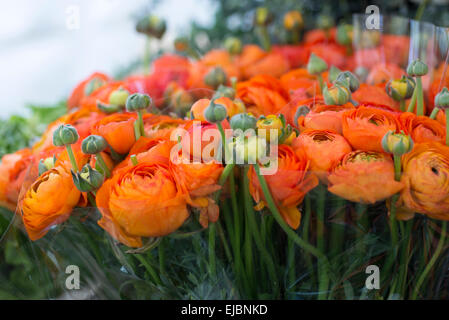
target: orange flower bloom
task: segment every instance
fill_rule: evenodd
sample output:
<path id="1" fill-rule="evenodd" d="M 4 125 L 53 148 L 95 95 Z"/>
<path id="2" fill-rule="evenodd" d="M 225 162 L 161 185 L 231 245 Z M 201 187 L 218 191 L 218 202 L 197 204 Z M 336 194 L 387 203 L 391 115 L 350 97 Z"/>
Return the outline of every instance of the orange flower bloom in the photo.
<path id="1" fill-rule="evenodd" d="M 376 86 L 369 85 L 362 83 L 357 91 L 352 94 L 352 98 L 356 101 L 362 104 L 366 104 L 385 105 L 397 110 L 401 109 L 400 108 L 399 103 L 393 99 L 386 93 L 385 89 L 380 87 Z"/>
<path id="2" fill-rule="evenodd" d="M 424 214 L 436 219 L 449 220 L 449 147 L 436 142 L 416 143 L 413 150 L 402 157 L 403 172 L 400 181 L 404 183 L 404 187 L 397 205 L 402 206 L 412 211 Z"/>
<path id="3" fill-rule="evenodd" d="M 117 113 L 105 117 L 96 123 L 92 129 L 92 133 L 94 134 L 103 136 L 108 143 L 114 150 L 120 154 L 126 154 L 131 148 L 135 142 L 134 126 L 137 116 L 133 113 Z"/>
<path id="4" fill-rule="evenodd" d="M 34 241 L 44 236 L 52 225 L 61 223 L 68 218 L 72 210 L 78 203 L 80 199 L 81 193 L 74 185 L 70 171 L 70 167 L 63 165 L 58 165 L 43 174 L 33 183 L 19 203 L 19 212 L 21 213 L 24 224 L 30 239 Z"/>
<path id="5" fill-rule="evenodd" d="M 156 161 L 147 161 L 123 169 L 115 173 L 112 178 L 107 180 L 98 191 L 96 201 L 102 217 L 97 223 L 113 237 L 129 247 L 142 247 L 141 237 L 157 237 L 164 236 L 173 232 L 180 227 L 189 216 L 186 203 L 185 196 L 181 191 L 167 165 Z"/>
<path id="6" fill-rule="evenodd" d="M 210 100 L 208 99 L 199 99 L 193 104 L 190 111 L 191 115 L 194 119 L 202 121 L 206 121 L 204 114 L 205 109 L 209 106 L 210 102 Z"/>
<path id="7" fill-rule="evenodd" d="M 237 86 L 237 97 L 243 101 L 247 107 L 247 110 L 257 116 L 264 114 L 266 115 L 278 113 L 287 103 L 289 96 L 282 87 L 280 81 L 273 77 L 262 75 L 261 76 L 257 76 L 247 81 L 238 83 Z"/>
<path id="8" fill-rule="evenodd" d="M 310 162 L 307 158 L 306 154 L 299 149 L 295 153 L 293 149 L 286 145 L 280 145 L 278 149 L 278 169 L 274 175 L 266 175 L 265 178 L 272 196 L 284 220 L 294 229 L 298 228 L 300 224 L 301 214 L 297 207 L 302 202 L 305 195 L 312 189 L 318 185 L 318 180 L 316 176 L 308 172 Z M 264 198 L 257 175 L 252 165 L 248 173 L 249 179 L 249 186 L 250 192 L 258 207 L 263 207 L 266 201 Z"/>
<path id="9" fill-rule="evenodd" d="M 126 83 L 122 81 L 113 81 L 115 82 L 110 82 L 102 86 L 93 92 L 88 96 L 83 97 L 81 101 L 81 108 L 91 111 L 100 112 L 97 106 L 97 102 L 101 102 L 109 105 L 109 97 L 112 92 L 120 88 L 127 89 Z"/>
<path id="10" fill-rule="evenodd" d="M 333 193 L 343 198 L 354 202 L 371 203 L 371 204 L 385 199 L 400 191 L 403 187 L 402 183 L 394 180 L 394 168 L 393 161 L 390 156 L 384 153 L 374 152 L 369 152 L 357 150 L 345 155 L 341 161 L 328 175 L 328 190 Z"/>
<path id="11" fill-rule="evenodd" d="M 370 151 L 384 152 L 381 143 L 383 136 L 390 130 L 396 132 L 401 129 L 397 114 L 383 109 L 370 107 L 360 106 L 357 109 L 343 113 L 342 122 L 342 128 L 343 136 L 347 139 L 354 149 Z"/>
<path id="12" fill-rule="evenodd" d="M 154 139 L 162 139 L 169 140 L 171 134 L 176 128 L 181 127 L 187 123 L 187 120 L 173 118 L 169 116 L 165 115 L 159 115 L 147 114 L 143 116 L 144 128 L 147 137 Z"/>
<path id="13" fill-rule="evenodd" d="M 299 68 L 288 72 L 281 76 L 280 80 L 283 87 L 285 91 L 289 92 L 291 98 L 293 99 L 302 94 L 308 97 L 315 97 L 321 94 L 321 92 L 317 78 L 315 75 L 310 75 L 305 68 Z M 328 72 L 323 72 L 323 78 L 324 82 L 329 85 L 328 78 Z"/>
<path id="14" fill-rule="evenodd" d="M 419 143 L 435 141 L 444 144 L 445 142 L 445 135 L 446 137 L 445 127 L 436 120 L 431 119 L 425 116 L 417 116 L 413 113 L 405 112 L 400 115 L 399 120 L 406 133 L 410 135 L 415 143 Z"/>
<path id="15" fill-rule="evenodd" d="M 367 78 L 366 83 L 370 85 L 382 85 L 379 87 L 384 88 L 384 85 L 389 81 L 393 79 L 399 79 L 406 74 L 405 70 L 401 69 L 398 65 L 391 63 L 379 63 L 372 68 Z"/>
<path id="16" fill-rule="evenodd" d="M 310 170 L 318 176 L 322 182 L 326 182 L 327 178 L 326 177 L 329 170 L 339 163 L 343 156 L 352 151 L 351 147 L 344 137 L 334 132 L 327 130 L 317 130 L 307 129 L 298 137 L 293 141 L 292 146 L 295 151 L 304 150 L 310 162 Z"/>
<path id="17" fill-rule="evenodd" d="M 96 78 L 100 80 L 108 81 L 111 79 L 106 75 L 102 73 L 96 72 L 92 74 L 87 78 L 81 82 L 75 87 L 67 101 L 67 106 L 69 110 L 81 106 L 81 101 L 84 99 L 85 95 L 85 88 L 88 83 L 93 79 Z"/>
<path id="18" fill-rule="evenodd" d="M 4 155 L 1 160 L 0 169 L 0 205 L 10 209 L 10 210 L 14 211 L 16 207 L 22 185 L 28 170 L 29 165 L 33 162 L 34 158 L 30 149 L 25 148 L 14 153 Z"/>

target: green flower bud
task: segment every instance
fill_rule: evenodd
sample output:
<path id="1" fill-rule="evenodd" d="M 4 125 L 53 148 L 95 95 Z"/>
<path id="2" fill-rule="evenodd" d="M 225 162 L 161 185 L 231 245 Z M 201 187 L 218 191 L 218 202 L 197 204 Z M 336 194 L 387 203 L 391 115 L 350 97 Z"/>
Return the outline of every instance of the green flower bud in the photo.
<path id="1" fill-rule="evenodd" d="M 146 94 L 136 93 L 135 93 L 127 97 L 126 103 L 126 107 L 127 111 L 133 112 L 134 111 L 143 110 L 147 108 L 152 105 L 152 100 L 150 96 Z"/>
<path id="2" fill-rule="evenodd" d="M 436 96 L 434 102 L 435 106 L 441 109 L 445 109 L 449 108 L 449 92 L 447 88 L 445 86 Z"/>
<path id="3" fill-rule="evenodd" d="M 68 125 L 61 125 L 54 131 L 53 136 L 53 144 L 56 146 L 63 146 L 76 143 L 78 141 L 79 137 L 79 136 L 76 129 L 71 125 L 67 124 Z"/>
<path id="4" fill-rule="evenodd" d="M 105 139 L 101 136 L 97 135 L 91 135 L 87 137 L 82 141 L 82 152 L 86 154 L 96 154 L 101 152 L 106 149 L 107 145 L 107 143 Z"/>
<path id="5" fill-rule="evenodd" d="M 345 104 L 349 101 L 351 97 L 349 89 L 347 87 L 337 84 L 333 86 L 329 90 L 326 85 L 324 86 L 323 93 L 324 100 L 327 105 L 341 105 Z"/>
<path id="6" fill-rule="evenodd" d="M 413 149 L 414 142 L 410 136 L 403 133 L 395 133 L 392 131 L 388 131 L 384 136 L 382 140 L 382 146 L 385 152 L 392 154 L 396 156 L 401 156 L 409 152 Z"/>
<path id="7" fill-rule="evenodd" d="M 93 92 L 104 85 L 106 83 L 103 79 L 95 77 L 94 77 L 85 85 L 84 89 L 84 93 L 86 96 L 90 96 L 92 92 Z"/>
<path id="8" fill-rule="evenodd" d="M 258 7 L 256 10 L 254 20 L 255 25 L 262 26 L 266 26 L 270 24 L 273 20 L 273 16 L 267 7 Z"/>
<path id="9" fill-rule="evenodd" d="M 158 17 L 153 15 L 149 15 L 151 16 L 146 16 L 137 22 L 136 28 L 137 32 L 145 34 L 148 36 L 150 36 L 154 37 L 158 39 L 161 39 L 164 34 L 166 30 L 166 22 Z"/>
<path id="10" fill-rule="evenodd" d="M 334 26 L 335 22 L 331 15 L 324 14 L 320 14 L 317 19 L 317 24 L 318 28 L 325 30 L 329 30 L 330 29 Z"/>
<path id="11" fill-rule="evenodd" d="M 96 190 L 100 188 L 104 181 L 104 175 L 90 166 L 90 164 L 86 164 L 79 173 L 75 174 L 72 170 L 71 172 L 74 183 L 77 188 L 82 192 L 90 192 Z"/>
<path id="12" fill-rule="evenodd" d="M 117 105 L 113 105 L 102 103 L 101 101 L 97 101 L 97 108 L 103 112 L 107 114 L 109 114 L 114 113 L 120 111 L 121 107 Z"/>
<path id="13" fill-rule="evenodd" d="M 214 98 L 210 103 L 208 107 L 204 110 L 204 116 L 205 118 L 208 122 L 213 123 L 222 122 L 227 116 L 227 111 L 226 107 L 221 104 L 216 104 Z"/>
<path id="14" fill-rule="evenodd" d="M 332 65 L 329 70 L 329 80 L 330 82 L 334 82 L 339 74 L 343 71 Z"/>
<path id="15" fill-rule="evenodd" d="M 336 84 L 338 84 L 346 86 L 351 92 L 355 92 L 359 87 L 360 85 L 359 81 L 356 76 L 352 73 L 348 71 L 344 71 L 346 72 L 341 72 L 337 77 L 335 81 Z"/>
<path id="16" fill-rule="evenodd" d="M 336 37 L 337 42 L 342 45 L 347 46 L 351 45 L 352 44 L 353 32 L 353 27 L 352 25 L 343 23 L 343 24 L 338 25 L 337 30 Z"/>
<path id="17" fill-rule="evenodd" d="M 235 95 L 235 91 L 232 87 L 228 87 L 223 85 L 219 85 L 219 86 L 215 93 L 213 97 L 215 98 L 226 97 L 232 99 L 234 99 Z"/>
<path id="18" fill-rule="evenodd" d="M 265 139 L 260 138 L 256 135 L 246 136 L 241 135 L 235 138 L 234 144 L 236 159 L 236 164 L 254 164 L 262 157 L 266 154 L 267 147 L 267 143 Z"/>
<path id="19" fill-rule="evenodd" d="M 407 99 L 409 99 L 413 94 L 413 92 L 415 88 L 415 82 L 412 77 L 407 77 L 403 76 L 400 80 L 390 80 L 387 84 L 385 88 L 388 95 L 397 101 L 401 101 Z"/>
<path id="20" fill-rule="evenodd" d="M 305 116 L 310 112 L 310 108 L 304 105 L 299 107 L 298 108 L 295 113 L 294 119 L 294 123 L 296 127 L 299 127 L 298 120 L 301 116 Z"/>
<path id="21" fill-rule="evenodd" d="M 227 76 L 223 69 L 220 67 L 214 67 L 205 75 L 204 80 L 207 85 L 215 89 L 216 89 L 221 85 L 225 85 L 227 82 Z"/>
<path id="22" fill-rule="evenodd" d="M 313 75 L 317 75 L 327 70 L 328 66 L 326 62 L 322 59 L 313 53 L 309 56 L 309 60 L 307 66 L 307 70 L 309 74 Z"/>
<path id="23" fill-rule="evenodd" d="M 230 125 L 233 130 L 241 129 L 244 133 L 247 129 L 254 129 L 256 128 L 257 120 L 255 117 L 247 113 L 241 113 L 234 115 L 230 120 Z"/>
<path id="24" fill-rule="evenodd" d="M 119 88 L 111 93 L 109 96 L 109 104 L 124 107 L 126 104 L 126 102 L 129 95 L 129 92 L 126 90 L 122 88 Z"/>
<path id="25" fill-rule="evenodd" d="M 297 10 L 293 10 L 288 12 L 284 15 L 283 23 L 285 29 L 290 31 L 294 30 L 298 30 L 302 29 L 304 24 L 302 14 Z"/>
<path id="26" fill-rule="evenodd" d="M 428 68 L 426 64 L 418 59 L 413 61 L 408 65 L 407 70 L 407 74 L 414 77 L 419 76 L 423 76 L 427 74 L 428 72 Z"/>
<path id="27" fill-rule="evenodd" d="M 240 39 L 236 37 L 229 37 L 225 39 L 224 45 L 225 49 L 232 55 L 236 55 L 241 53 L 242 49 L 242 43 Z"/>
<path id="28" fill-rule="evenodd" d="M 45 159 L 41 159 L 39 162 L 38 167 L 39 175 L 41 175 L 45 172 L 53 168 L 54 168 L 55 163 L 56 159 L 53 155 L 53 157 L 49 157 Z"/>

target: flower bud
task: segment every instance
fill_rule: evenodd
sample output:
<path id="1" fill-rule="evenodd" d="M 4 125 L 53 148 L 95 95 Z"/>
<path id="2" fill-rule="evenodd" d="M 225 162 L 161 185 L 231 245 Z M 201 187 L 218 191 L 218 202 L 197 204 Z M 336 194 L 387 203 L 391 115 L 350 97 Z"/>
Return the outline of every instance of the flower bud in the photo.
<path id="1" fill-rule="evenodd" d="M 187 38 L 185 37 L 179 37 L 174 40 L 174 47 L 176 51 L 181 52 L 185 52 L 189 47 L 189 42 Z"/>
<path id="2" fill-rule="evenodd" d="M 229 37 L 225 39 L 224 45 L 225 49 L 232 55 L 236 55 L 241 53 L 242 49 L 242 43 L 240 39 L 236 37 Z"/>
<path id="3" fill-rule="evenodd" d="M 348 46 L 352 44 L 353 34 L 353 27 L 352 25 L 343 23 L 344 24 L 340 24 L 337 28 L 336 39 L 339 44 L 346 46 Z"/>
<path id="4" fill-rule="evenodd" d="M 84 89 L 84 93 L 86 96 L 90 96 L 90 94 L 96 90 L 101 87 L 106 83 L 103 79 L 95 77 L 94 77 L 85 85 Z"/>
<path id="5" fill-rule="evenodd" d="M 90 192 L 96 190 L 100 188 L 104 181 L 104 175 L 90 166 L 90 164 L 86 164 L 79 173 L 75 174 L 72 170 L 71 172 L 74 183 L 77 188 L 82 192 Z"/>
<path id="6" fill-rule="evenodd" d="M 269 142 L 270 140 L 270 134 L 271 130 L 276 130 L 278 133 L 278 139 L 281 137 L 285 123 L 282 118 L 279 117 L 275 115 L 270 115 L 266 116 L 261 116 L 257 122 L 256 125 L 259 133 L 261 129 L 262 130 L 266 130 L 265 135 L 266 140 Z"/>
<path id="7" fill-rule="evenodd" d="M 221 104 L 216 104 L 214 98 L 210 103 L 208 107 L 204 110 L 204 116 L 207 122 L 213 123 L 222 122 L 227 116 L 227 112 L 226 107 Z"/>
<path id="8" fill-rule="evenodd" d="M 337 77 L 335 81 L 336 84 L 344 85 L 347 88 L 352 92 L 354 92 L 358 89 L 360 85 L 359 81 L 355 75 L 349 71 L 344 71 L 346 72 L 341 72 Z"/>
<path id="9" fill-rule="evenodd" d="M 397 101 L 400 101 L 408 99 L 411 97 L 415 88 L 415 83 L 413 79 L 414 78 L 403 76 L 401 79 L 397 80 L 390 80 L 387 84 L 385 88 L 388 95 Z"/>
<path id="10" fill-rule="evenodd" d="M 101 152 L 106 149 L 107 145 L 107 143 L 105 139 L 101 136 L 97 135 L 91 135 L 87 137 L 82 141 L 82 152 L 86 154 L 96 154 Z"/>
<path id="11" fill-rule="evenodd" d="M 241 113 L 234 115 L 230 120 L 230 125 L 233 130 L 237 130 L 239 129 L 243 131 L 244 132 L 249 129 L 253 129 L 256 128 L 257 119 L 253 116 L 247 113 Z"/>
<path id="12" fill-rule="evenodd" d="M 236 164 L 255 164 L 261 157 L 265 156 L 267 148 L 266 141 L 267 140 L 259 138 L 257 135 L 245 136 L 241 135 L 237 137 L 236 136 L 234 144 L 236 159 Z"/>
<path id="13" fill-rule="evenodd" d="M 151 16 L 146 16 L 139 20 L 136 26 L 136 28 L 137 32 L 146 34 L 148 36 L 152 36 L 158 39 L 161 39 L 164 34 L 166 30 L 166 22 L 158 17 L 153 15 L 149 15 Z"/>
<path id="14" fill-rule="evenodd" d="M 333 18 L 332 17 L 332 16 L 325 14 L 320 14 L 317 19 L 317 24 L 318 28 L 325 30 L 327 30 L 331 29 L 334 25 L 335 23 Z"/>
<path id="15" fill-rule="evenodd" d="M 63 146 L 76 143 L 78 141 L 79 137 L 77 130 L 72 125 L 66 124 L 68 125 L 61 125 L 54 131 L 53 136 L 53 144 L 56 146 Z"/>
<path id="16" fill-rule="evenodd" d="M 323 94 L 324 100 L 327 105 L 342 105 L 347 103 L 350 99 L 350 93 L 349 89 L 344 86 L 338 85 L 340 84 L 335 84 L 334 86 L 329 89 L 325 86 L 324 85 Z"/>
<path id="17" fill-rule="evenodd" d="M 204 80 L 207 85 L 215 89 L 219 87 L 221 85 L 225 85 L 227 81 L 227 76 L 223 69 L 220 67 L 214 67 L 205 75 Z"/>
<path id="18" fill-rule="evenodd" d="M 54 156 L 53 157 L 49 157 L 45 159 L 41 159 L 39 162 L 38 167 L 39 175 L 41 175 L 45 172 L 53 168 L 54 168 L 55 162 L 56 160 Z"/>
<path id="19" fill-rule="evenodd" d="M 129 95 L 129 92 L 126 90 L 122 88 L 120 88 L 118 89 L 113 91 L 109 96 L 109 104 L 111 105 L 123 107 L 126 105 L 126 102 Z"/>
<path id="20" fill-rule="evenodd" d="M 441 109 L 448 109 L 449 107 L 449 92 L 447 88 L 448 87 L 444 87 L 435 97 L 434 103 L 436 107 L 440 108 Z"/>
<path id="21" fill-rule="evenodd" d="M 259 26 L 266 26 L 270 24 L 273 20 L 273 16 L 269 10 L 265 7 L 258 7 L 256 10 L 254 19 L 254 23 Z"/>
<path id="22" fill-rule="evenodd" d="M 385 152 L 392 154 L 396 156 L 401 156 L 409 152 L 413 149 L 414 142 L 410 136 L 403 133 L 395 133 L 390 130 L 384 136 L 382 140 L 382 146 Z"/>
<path id="23" fill-rule="evenodd" d="M 219 86 L 215 93 L 213 97 L 215 98 L 226 97 L 232 99 L 234 99 L 235 95 L 235 91 L 232 87 L 228 87 L 223 85 L 219 85 Z"/>
<path id="24" fill-rule="evenodd" d="M 126 107 L 127 111 L 133 112 L 134 111 L 143 110 L 147 108 L 152 105 L 152 100 L 150 96 L 146 94 L 136 93 L 135 93 L 127 97 L 126 103 Z"/>
<path id="25" fill-rule="evenodd" d="M 311 53 L 307 66 L 307 70 L 310 75 L 317 75 L 327 70 L 328 66 L 326 62 L 322 59 L 313 53 Z"/>
<path id="26" fill-rule="evenodd" d="M 296 30 L 301 30 L 303 27 L 303 18 L 301 14 L 298 10 L 293 10 L 286 13 L 283 20 L 284 28 L 289 31 Z"/>
<path id="27" fill-rule="evenodd" d="M 337 78 L 337 77 L 342 71 L 338 68 L 332 65 L 329 69 L 329 80 L 330 82 L 334 82 Z"/>
<path id="28" fill-rule="evenodd" d="M 414 77 L 419 76 L 423 76 L 427 74 L 428 73 L 428 69 L 427 65 L 423 62 L 417 59 L 417 60 L 412 61 L 408 66 L 407 69 L 407 74 Z"/>
<path id="29" fill-rule="evenodd" d="M 298 120 L 301 116 L 305 116 L 310 112 L 310 108 L 304 105 L 299 107 L 298 108 L 295 113 L 294 119 L 294 123 L 297 128 L 298 126 Z"/>
<path id="30" fill-rule="evenodd" d="M 113 105 L 100 102 L 102 101 L 97 101 L 97 108 L 101 111 L 107 114 L 111 114 L 120 111 L 121 107 L 117 105 Z"/>

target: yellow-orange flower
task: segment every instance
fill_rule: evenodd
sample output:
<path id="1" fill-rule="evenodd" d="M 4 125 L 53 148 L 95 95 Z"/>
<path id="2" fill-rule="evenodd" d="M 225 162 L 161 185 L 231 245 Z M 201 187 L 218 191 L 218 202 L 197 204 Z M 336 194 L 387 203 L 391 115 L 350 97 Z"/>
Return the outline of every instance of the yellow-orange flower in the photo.
<path id="1" fill-rule="evenodd" d="M 135 142 L 134 123 L 137 117 L 134 113 L 116 113 L 103 118 L 94 125 L 92 132 L 94 134 L 103 136 L 110 146 L 117 152 L 121 154 L 126 154 L 131 148 Z"/>
<path id="2" fill-rule="evenodd" d="M 416 143 L 414 149 L 409 153 L 405 154 L 402 158 L 403 171 L 401 180 L 404 184 L 398 204 L 412 211 L 428 215 L 433 218 L 444 220 L 449 220 L 449 147 L 436 142 L 428 142 L 426 143 Z"/>
<path id="3" fill-rule="evenodd" d="M 354 202 L 371 203 L 387 199 L 402 189 L 403 183 L 394 180 L 394 168 L 393 161 L 389 155 L 384 153 L 363 151 L 358 150 L 345 155 L 341 161 L 328 175 L 328 190 L 333 193 L 343 198 Z"/>
<path id="4" fill-rule="evenodd" d="M 300 136 L 294 140 L 292 146 L 295 151 L 303 149 L 310 161 L 310 170 L 318 176 L 322 182 L 327 182 L 327 174 L 329 170 L 339 163 L 343 156 L 352 151 L 351 147 L 344 137 L 334 132 L 327 130 L 318 130 L 306 129 Z"/>
<path id="5" fill-rule="evenodd" d="M 299 227 L 301 218 L 301 213 L 297 207 L 303 200 L 304 196 L 312 189 L 318 185 L 318 178 L 308 171 L 310 163 L 305 153 L 300 150 L 296 152 L 290 147 L 285 145 L 280 145 L 278 149 L 278 167 L 276 173 L 272 175 L 266 175 L 265 178 L 274 200 L 283 218 L 291 227 L 295 229 Z M 257 175 L 252 165 L 248 174 L 250 183 L 249 184 L 250 193 L 257 204 L 258 208 L 263 207 L 266 202 L 263 195 Z"/>
<path id="6" fill-rule="evenodd" d="M 398 132 L 401 128 L 398 118 L 398 115 L 390 111 L 379 108 L 360 106 L 357 109 L 343 113 L 342 122 L 342 130 L 343 136 L 347 139 L 354 149 L 358 150 L 384 152 L 380 141 L 388 131 Z"/>
<path id="7" fill-rule="evenodd" d="M 189 216 L 185 196 L 178 186 L 174 177 L 166 164 L 148 160 L 133 166 L 126 167 L 115 173 L 111 179 L 106 180 L 102 187 L 98 190 L 96 201 L 102 217 L 97 223 L 113 237 L 128 246 L 133 247 L 140 247 L 142 243 L 141 237 L 157 237 L 164 236 L 173 232 L 180 227 Z"/>
<path id="8" fill-rule="evenodd" d="M 410 135 L 415 143 L 419 143 L 435 141 L 436 142 L 445 143 L 445 138 L 446 134 L 444 126 L 436 120 L 431 119 L 426 116 L 416 116 L 414 113 L 406 112 L 400 115 L 399 120 L 401 123 L 406 134 Z"/>

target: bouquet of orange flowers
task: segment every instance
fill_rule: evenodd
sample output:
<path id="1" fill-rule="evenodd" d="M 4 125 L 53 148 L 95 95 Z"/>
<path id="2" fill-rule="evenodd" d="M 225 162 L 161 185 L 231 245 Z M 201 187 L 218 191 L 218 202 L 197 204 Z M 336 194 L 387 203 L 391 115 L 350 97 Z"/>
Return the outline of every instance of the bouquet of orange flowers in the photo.
<path id="1" fill-rule="evenodd" d="M 151 73 L 130 76 L 119 81 L 101 73 L 94 73 L 75 86 L 67 102 L 67 113 L 49 125 L 39 141 L 32 146 L 4 156 L 0 166 L 0 205 L 15 211 L 31 241 L 41 241 L 83 207 L 88 214 L 78 223 L 96 222 L 114 247 L 124 261 L 135 259 L 138 263 L 122 263 L 130 274 L 146 274 L 147 283 L 161 286 L 165 278 L 180 268 L 172 269 L 167 261 L 181 237 L 184 248 L 207 253 L 204 263 L 211 280 L 224 278 L 221 269 L 228 268 L 238 298 L 296 298 L 307 292 L 321 299 L 351 298 L 355 295 L 376 298 L 419 298 L 422 287 L 441 288 L 449 283 L 436 283 L 428 276 L 447 262 L 442 253 L 447 247 L 447 221 L 449 217 L 449 92 L 445 61 L 429 66 L 420 58 L 407 61 L 410 37 L 368 32 L 361 49 L 355 52 L 351 48 L 353 31 L 350 26 L 310 31 L 296 44 L 271 46 L 265 32 L 269 20 L 262 8 L 256 11 L 255 21 L 264 49 L 254 44 L 242 45 L 237 38 L 228 38 L 224 48 L 211 50 L 200 58 L 189 57 L 188 43 L 176 43 L 179 54 L 165 54 L 151 62 Z M 296 11 L 285 15 L 284 27 L 294 35 L 302 29 L 302 16 Z M 376 266 L 381 273 L 373 291 L 365 284 L 367 266 Z M 149 36 L 160 37 L 162 26 L 151 20 L 139 26 Z M 371 64 L 356 65 L 360 57 Z M 380 53 L 387 53 L 387 62 L 379 59 Z M 198 238 L 205 243 L 204 251 L 199 247 Z"/>

